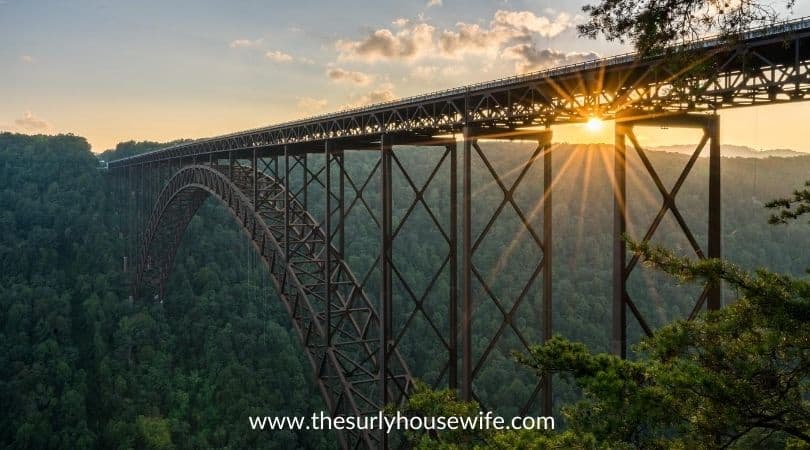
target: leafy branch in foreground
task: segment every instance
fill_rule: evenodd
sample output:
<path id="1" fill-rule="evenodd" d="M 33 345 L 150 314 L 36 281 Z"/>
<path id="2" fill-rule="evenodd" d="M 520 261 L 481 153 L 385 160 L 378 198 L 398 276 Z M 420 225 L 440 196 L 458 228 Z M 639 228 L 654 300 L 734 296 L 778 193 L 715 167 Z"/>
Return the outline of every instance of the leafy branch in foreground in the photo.
<path id="1" fill-rule="evenodd" d="M 694 321 L 677 321 L 662 328 L 637 346 L 641 359 L 628 362 L 607 354 L 593 355 L 582 345 L 557 337 L 519 357 L 519 361 L 539 371 L 552 370 L 575 379 L 585 394 L 584 400 L 566 411 L 572 431 L 594 434 L 600 444 L 610 447 L 626 444 L 639 448 L 701 448 L 734 447 L 739 448 L 783 446 L 789 443 L 805 446 L 810 445 L 810 402 L 808 396 L 810 377 L 810 284 L 806 281 L 762 270 L 752 274 L 721 260 L 695 261 L 679 257 L 664 249 L 630 241 L 628 247 L 646 263 L 683 280 L 722 280 L 739 293 L 739 300 L 721 310 L 708 313 Z"/>
<path id="2" fill-rule="evenodd" d="M 587 21 L 577 27 L 580 35 L 592 38 L 603 36 L 610 41 L 631 42 L 636 50 L 645 55 L 661 52 L 669 46 L 697 38 L 708 33 L 718 33 L 725 37 L 730 37 L 753 26 L 770 24 L 779 19 L 782 12 L 790 11 L 795 4 L 795 0 L 787 0 L 780 3 L 758 0 L 740 0 L 736 1 L 720 0 L 642 0 L 638 1 L 618 0 L 601 0 L 597 3 L 584 6 L 583 10 L 587 15 Z"/>
<path id="3" fill-rule="evenodd" d="M 738 292 L 739 299 L 721 310 L 709 312 L 692 321 L 677 321 L 665 326 L 636 346 L 639 359 L 624 360 L 608 354 L 592 354 L 585 345 L 556 336 L 542 345 L 533 346 L 527 354 L 515 354 L 518 361 L 540 374 L 550 371 L 574 380 L 583 392 L 582 401 L 562 408 L 567 428 L 563 433 L 528 431 L 481 432 L 464 437 L 435 434 L 416 437 L 420 448 L 632 448 L 674 449 L 697 448 L 810 448 L 810 285 L 807 281 L 762 270 L 752 274 L 721 260 L 692 260 L 679 257 L 664 249 L 630 241 L 629 248 L 647 264 L 670 274 L 685 282 L 697 280 L 713 281 L 722 280 Z M 411 399 L 410 408 L 424 412 L 457 411 L 459 406 L 451 392 L 432 393 L 422 389 Z"/>
<path id="4" fill-rule="evenodd" d="M 556 431 L 474 429 L 472 430 L 455 430 L 420 432 L 407 432 L 406 436 L 412 448 L 420 450 L 432 450 L 436 449 L 449 450 L 482 450 L 489 449 L 498 450 L 531 449 L 536 450 L 568 448 L 587 449 L 596 448 L 593 436 L 575 434 L 569 431 L 562 432 Z M 430 389 L 423 383 L 417 382 L 413 391 L 405 405 L 398 409 L 406 416 L 436 417 L 440 416 L 473 417 L 479 414 L 479 405 L 475 402 L 464 402 L 458 400 L 454 391 L 450 389 L 435 391 Z"/>
<path id="5" fill-rule="evenodd" d="M 805 182 L 805 189 L 794 191 L 791 197 L 777 199 L 766 203 L 766 207 L 772 209 L 779 209 L 779 213 L 770 215 L 769 224 L 786 224 L 790 221 L 798 219 L 801 216 L 810 212 L 810 181 Z"/>

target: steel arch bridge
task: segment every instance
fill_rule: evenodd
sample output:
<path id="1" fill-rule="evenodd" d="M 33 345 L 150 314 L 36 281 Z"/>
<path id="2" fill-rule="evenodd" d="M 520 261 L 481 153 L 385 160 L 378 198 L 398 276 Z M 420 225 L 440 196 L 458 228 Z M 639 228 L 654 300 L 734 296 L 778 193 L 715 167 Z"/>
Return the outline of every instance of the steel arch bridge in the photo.
<path id="1" fill-rule="evenodd" d="M 708 38 L 682 48 L 692 65 L 676 67 L 664 57 L 618 56 L 232 134 L 188 142 L 108 163 L 109 174 L 121 178 L 120 187 L 136 217 L 129 230 L 135 243 L 128 259 L 134 262 L 134 292 L 140 297 L 162 299 L 175 256 L 188 223 L 206 199 L 217 198 L 240 225 L 263 260 L 309 360 L 330 415 L 373 416 L 386 404 L 403 402 L 413 385 L 412 359 L 403 356 L 401 346 L 413 321 L 420 320 L 438 345 L 420 358 L 439 358 L 432 383 L 458 389 L 462 399 L 483 401 L 474 384 L 501 338 L 509 334 L 520 348 L 552 336 L 552 126 L 580 122 L 594 116 L 615 121 L 612 240 L 613 244 L 611 348 L 617 355 L 626 356 L 628 316 L 648 335 L 653 328 L 628 292 L 627 282 L 639 259 L 627 257 L 623 239 L 628 223 L 626 168 L 629 154 L 636 154 L 661 197 L 661 206 L 640 240 L 651 240 L 665 216 L 671 214 L 697 258 L 721 257 L 719 109 L 803 101 L 810 92 L 810 20 L 802 19 L 750 31 L 731 41 Z M 500 298 L 474 257 L 504 214 L 513 215 L 538 256 L 516 298 Z M 687 127 L 702 131 L 695 149 L 672 188 L 665 186 L 634 130 L 646 126 Z M 410 286 L 394 247 L 395 241 L 417 209 L 426 213 L 440 244 L 427 250 L 440 256 L 441 265 L 420 290 Z M 709 152 L 706 242 L 700 242 L 677 207 L 676 197 L 700 155 Z M 380 245 L 367 272 L 353 273 L 346 248 L 357 236 L 346 218 L 358 210 L 366 211 Z M 492 138 L 532 142 L 529 158 L 507 177 L 483 149 Z M 339 433 L 343 448 L 387 448 L 389 438 L 380 432 Z M 526 211 L 515 192 L 540 165 L 543 190 L 535 193 L 540 212 Z M 538 405 L 548 415 L 553 404 L 550 376 L 543 376 L 519 411 L 526 412 Z M 494 212 L 479 208 L 474 191 L 481 178 L 474 174 L 473 164 L 502 195 Z M 694 302 L 689 319 L 705 307 L 715 310 L 721 306 L 721 286 L 708 283 Z M 408 153 L 424 147 L 432 157 L 424 180 L 413 176 L 412 166 L 395 146 Z M 485 336 L 476 336 L 476 312 L 486 303 L 501 324 Z M 516 320 L 532 297 L 538 297 L 539 309 L 527 327 Z M 374 160 L 366 174 L 352 173 L 346 161 L 361 157 Z M 430 192 L 443 180 L 444 207 L 429 204 Z M 406 204 L 394 209 L 394 192 L 408 192 Z M 441 286 L 441 311 L 427 299 Z"/>

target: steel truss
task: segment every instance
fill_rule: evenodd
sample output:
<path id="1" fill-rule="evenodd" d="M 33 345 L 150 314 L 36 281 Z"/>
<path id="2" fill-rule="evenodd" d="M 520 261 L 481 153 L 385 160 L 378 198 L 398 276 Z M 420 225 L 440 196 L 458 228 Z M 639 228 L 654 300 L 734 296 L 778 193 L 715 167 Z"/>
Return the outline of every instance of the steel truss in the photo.
<path id="1" fill-rule="evenodd" d="M 382 136 L 374 146 L 352 145 L 380 155 L 368 174 L 357 180 L 344 169 L 345 153 L 351 145 L 328 141 L 322 143 L 322 158 L 310 149 L 287 144 L 279 151 L 225 152 L 205 158 L 185 158 L 129 167 L 127 174 L 129 193 L 135 196 L 136 223 L 130 227 L 140 241 L 135 278 L 135 293 L 163 301 L 165 286 L 186 226 L 209 196 L 219 199 L 239 222 L 265 262 L 307 354 L 331 414 L 374 415 L 383 405 L 402 401 L 410 389 L 412 376 L 399 348 L 419 317 L 436 339 L 446 357 L 432 386 L 460 387 L 464 398 L 475 398 L 472 382 L 506 328 L 515 331 L 525 347 L 529 344 L 513 322 L 514 312 L 542 272 L 543 315 L 535 321 L 542 324 L 544 340 L 551 336 L 551 300 L 550 247 L 545 246 L 551 239 L 551 175 L 550 130 L 487 130 L 468 128 L 465 132 L 461 174 L 456 140 Z M 489 300 L 502 312 L 501 325 L 482 354 L 472 359 L 472 291 L 469 286 L 474 279 L 489 289 L 471 258 L 504 209 L 512 207 L 544 256 L 523 289 L 520 299 L 509 309 L 489 290 Z M 421 208 L 433 224 L 433 232 L 446 247 L 442 261 L 421 291 L 406 280 L 393 255 L 392 247 L 417 209 Z M 370 270 L 358 280 L 345 263 L 345 219 L 357 208 L 364 208 L 380 234 L 380 251 Z M 469 222 L 475 206 L 471 198 L 470 161 L 475 157 L 483 161 L 505 198 L 481 234 L 473 242 Z M 538 144 L 515 182 L 507 187 L 482 150 L 479 138 L 533 141 Z M 543 158 L 544 192 L 542 199 L 543 231 L 535 230 L 512 196 L 534 163 Z M 408 173 L 408 166 L 394 150 L 394 143 L 442 149 L 425 179 L 418 181 Z M 445 273 L 449 284 L 444 321 L 430 315 L 427 298 Z M 448 180 L 449 208 L 444 218 L 426 199 L 426 192 L 441 178 Z M 387 437 L 374 433 L 340 436 L 343 447 L 388 447 Z M 544 411 L 551 411 L 550 378 L 543 378 L 522 410 L 526 411 L 541 392 Z M 397 185 L 412 195 L 393 215 L 393 184 L 395 172 L 399 174 Z M 366 191 L 375 179 L 380 183 L 379 209 L 374 207 Z M 379 276 L 379 299 L 372 302 L 366 294 L 375 275 Z M 463 226 L 463 239 L 458 238 L 460 212 Z M 464 190 L 461 202 L 457 202 L 459 186 Z M 320 221 L 310 211 L 320 208 Z M 141 214 L 154 204 L 151 215 Z M 397 194 L 397 204 L 406 198 Z"/>
<path id="2" fill-rule="evenodd" d="M 227 165 L 191 165 L 182 167 L 168 182 L 159 195 L 144 235 L 136 285 L 144 289 L 149 287 L 160 296 L 185 228 L 197 209 L 208 196 L 213 196 L 222 202 L 240 224 L 269 268 L 272 280 L 302 342 L 331 415 L 376 415 L 386 402 L 399 403 L 408 392 L 412 378 L 401 356 L 395 349 L 382 350 L 380 339 L 382 324 L 375 305 L 371 302 L 318 223 L 282 184 L 253 165 L 245 166 L 233 161 Z M 382 434 L 373 431 L 340 435 L 342 446 L 348 448 L 376 448 L 381 445 Z M 386 389 L 382 394 L 377 390 L 380 384 Z"/>
<path id="3" fill-rule="evenodd" d="M 515 77 L 259 129 L 191 142 L 108 163 L 112 173 L 126 175 L 127 232 L 142 244 L 129 249 L 137 287 L 160 299 L 184 230 L 204 200 L 213 195 L 227 205 L 266 262 L 308 356 L 327 405 L 333 414 L 375 414 L 384 404 L 402 402 L 410 389 L 412 377 L 404 356 L 406 337 L 420 320 L 448 358 L 431 384 L 458 388 L 463 399 L 479 399 L 474 383 L 503 335 L 513 333 L 525 349 L 529 342 L 514 320 L 517 308 L 526 302 L 533 284 L 542 279 L 542 312 L 537 319 L 544 341 L 551 336 L 551 174 L 550 125 L 583 121 L 592 116 L 616 120 L 614 182 L 612 352 L 626 357 L 627 308 L 646 334 L 653 330 L 627 291 L 627 278 L 638 267 L 638 257 L 627 257 L 623 236 L 627 228 L 626 156 L 628 140 L 662 197 L 662 206 L 640 240 L 649 242 L 667 213 L 671 213 L 698 258 L 718 258 L 721 254 L 719 118 L 708 114 L 726 108 L 799 101 L 810 97 L 810 21 L 802 20 L 746 33 L 733 43 L 707 40 L 690 45 L 686 52 L 696 67 L 675 67 L 664 58 L 641 58 L 629 55 Z M 543 254 L 511 307 L 493 291 L 472 258 L 504 210 L 516 214 L 532 245 Z M 395 243 L 416 209 L 424 210 L 447 253 L 441 252 L 443 261 L 421 292 L 407 281 L 394 255 Z M 701 128 L 704 136 L 672 188 L 666 188 L 632 130 L 646 125 Z M 700 246 L 676 205 L 676 197 L 706 144 L 709 148 L 708 245 Z M 366 210 L 379 235 L 379 251 L 370 269 L 357 279 L 347 265 L 347 217 Z M 512 185 L 507 185 L 483 151 L 479 140 L 493 138 L 532 140 L 538 145 Z M 473 235 L 474 205 L 471 162 L 481 162 L 504 197 L 480 233 Z M 543 158 L 542 230 L 537 231 L 513 195 L 536 160 Z M 429 145 L 439 160 L 424 183 L 415 182 L 393 145 Z M 500 325 L 477 354 L 473 350 L 475 302 L 495 307 Z M 425 190 L 437 184 L 442 170 L 448 170 L 450 207 L 444 219 L 426 200 Z M 428 297 L 444 271 L 449 272 L 446 323 L 429 313 Z M 353 177 L 345 169 L 345 152 L 371 151 L 380 157 L 366 177 Z M 340 435 L 342 447 L 383 448 L 390 445 L 380 433 Z M 720 284 L 707 284 L 692 308 L 690 319 L 702 308 L 717 309 L 722 305 Z M 523 411 L 539 398 L 544 412 L 551 413 L 551 377 L 543 376 Z M 394 190 L 404 185 L 414 198 L 401 208 Z M 458 156 L 454 135 L 464 135 L 462 154 Z M 404 183 L 396 184 L 395 171 L 401 172 Z M 379 295 L 372 301 L 366 293 L 376 289 Z M 380 185 L 371 196 L 368 186 Z"/>
<path id="4" fill-rule="evenodd" d="M 533 325 L 542 324 L 542 341 L 550 339 L 552 331 L 551 264 L 552 225 L 551 190 L 552 179 L 551 130 L 531 130 L 495 133 L 466 126 L 464 132 L 462 216 L 462 263 L 461 267 L 462 287 L 462 327 L 461 331 L 462 351 L 461 398 L 468 401 L 474 399 L 485 407 L 494 405 L 486 405 L 475 393 L 473 384 L 476 377 L 507 328 L 517 336 L 524 350 L 528 350 L 531 343 L 514 321 L 518 307 L 525 301 L 533 284 L 542 275 L 542 314 Z M 504 306 L 503 299 L 497 296 L 473 261 L 473 256 L 506 208 L 511 208 L 520 220 L 521 225 L 543 256 L 534 268 L 511 307 Z M 536 146 L 528 160 L 519 169 L 519 174 L 508 187 L 479 144 L 479 138 L 519 140 L 536 142 Z M 489 217 L 480 233 L 474 235 L 472 221 L 474 206 L 472 192 L 472 162 L 475 156 L 480 160 L 503 195 L 501 202 Z M 473 355 L 473 281 L 477 282 L 486 294 L 487 300 L 493 303 L 501 315 L 500 325 L 494 335 L 488 337 L 486 345 L 480 355 Z M 515 200 L 515 192 L 534 164 L 541 156 L 543 167 L 543 192 L 537 194 L 541 199 L 543 230 L 539 233 L 531 223 L 530 219 Z M 541 406 L 544 414 L 552 414 L 551 378 L 549 374 L 545 374 L 521 408 L 521 413 L 527 412 L 542 391 Z"/>
<path id="5" fill-rule="evenodd" d="M 617 120 L 615 128 L 615 143 L 613 189 L 614 193 L 612 333 L 611 346 L 613 353 L 625 358 L 627 349 L 627 307 L 647 336 L 652 335 L 652 329 L 627 291 L 627 282 L 631 272 L 638 266 L 639 258 L 636 254 L 628 262 L 625 238 L 627 230 L 627 193 L 626 186 L 627 140 L 631 144 L 662 197 L 662 204 L 641 240 L 644 244 L 649 243 L 668 211 L 672 214 L 697 257 L 701 259 L 721 257 L 721 188 L 719 126 L 719 117 L 715 115 L 677 114 L 642 117 L 624 117 Z M 695 128 L 704 131 L 700 141 L 671 189 L 666 187 L 634 133 L 634 128 L 639 126 Z M 707 144 L 709 145 L 708 214 L 708 240 L 707 251 L 700 245 L 682 215 L 675 201 L 678 193 Z M 717 282 L 707 282 L 687 319 L 693 319 L 705 303 L 710 310 L 720 309 L 721 303 L 721 285 Z"/>
<path id="6" fill-rule="evenodd" d="M 220 152 L 203 158 L 191 157 L 127 166 L 127 191 L 138 216 L 129 231 L 141 230 L 135 289 L 160 300 L 186 226 L 209 196 L 219 199 L 235 217 L 268 267 L 272 279 L 302 343 L 331 415 L 375 415 L 384 405 L 401 402 L 408 394 L 413 379 L 401 345 L 418 317 L 434 335 L 446 359 L 432 385 L 458 388 L 463 400 L 478 400 L 486 409 L 499 406 L 485 404 L 475 390 L 475 380 L 505 334 L 514 334 L 524 351 L 532 343 L 515 320 L 518 308 L 529 301 L 533 287 L 541 282 L 539 315 L 529 324 L 544 342 L 552 335 L 552 163 L 551 130 L 481 128 L 470 126 L 463 128 L 462 155 L 458 155 L 456 139 L 384 134 L 371 142 L 324 141 L 314 145 Z M 626 313 L 628 306 L 646 333 L 652 331 L 627 292 L 626 281 L 639 261 L 634 257 L 628 261 L 622 237 L 626 230 L 626 142 L 630 141 L 663 198 L 662 206 L 641 240 L 650 241 L 666 213 L 671 211 L 698 257 L 720 257 L 720 232 L 719 121 L 716 116 L 692 114 L 661 114 L 646 116 L 621 116 L 617 122 L 614 185 L 614 254 L 613 351 L 624 357 L 626 353 Z M 495 293 L 473 258 L 506 210 L 514 214 L 530 242 L 542 255 L 511 306 Z M 662 126 L 702 128 L 704 136 L 673 187 L 667 190 L 633 132 L 635 126 Z M 442 261 L 421 292 L 407 281 L 393 255 L 394 244 L 417 208 L 422 208 L 445 249 Z M 675 198 L 705 145 L 710 145 L 709 220 L 709 247 L 705 253 L 679 212 Z M 368 271 L 358 279 L 345 263 L 347 239 L 345 223 L 352 212 L 364 209 L 380 236 L 379 253 Z M 510 184 L 482 149 L 488 138 L 529 141 L 537 144 Z M 542 231 L 516 201 L 515 192 L 542 158 L 543 193 L 537 193 L 542 219 Z M 503 197 L 489 217 L 483 217 L 473 195 L 473 161 L 478 161 Z M 421 183 L 410 175 L 408 165 L 394 150 L 394 144 L 426 146 L 438 157 Z M 498 327 L 481 348 L 473 349 L 473 338 L 482 339 L 474 324 L 475 310 L 487 303 L 500 314 Z M 445 271 L 449 273 L 445 323 L 430 314 L 426 300 Z M 543 414 L 552 414 L 551 377 L 544 375 L 520 410 L 525 415 L 539 399 Z M 380 433 L 340 434 L 343 448 L 388 448 L 388 437 Z M 344 169 L 347 151 L 362 151 L 379 156 L 366 175 L 357 178 Z M 426 191 L 437 183 L 447 173 L 449 208 L 444 219 L 426 199 Z M 706 303 L 711 310 L 720 306 L 720 286 L 707 285 L 694 307 L 690 318 Z M 398 185 L 413 196 L 396 196 L 398 214 L 394 214 L 395 171 L 401 175 Z M 376 205 L 367 191 L 376 180 L 380 196 Z M 372 301 L 367 294 L 376 280 L 380 295 Z M 476 233 L 473 228 L 473 215 L 485 225 Z M 142 214 L 154 203 L 151 215 Z"/>
<path id="7" fill-rule="evenodd" d="M 464 126 L 517 128 L 535 125 L 581 122 L 594 115 L 610 120 L 622 111 L 632 109 L 642 113 L 715 111 L 719 109 L 804 100 L 810 92 L 810 20 L 803 19 L 745 33 L 733 42 L 710 39 L 687 45 L 687 63 L 675 68 L 667 56 L 643 58 L 629 54 L 444 91 L 273 126 L 180 144 L 150 153 L 110 162 L 109 168 L 118 168 L 133 164 L 179 158 L 193 158 L 224 152 L 327 140 L 356 139 L 366 142 L 383 134 L 406 133 L 430 136 L 461 131 Z"/>

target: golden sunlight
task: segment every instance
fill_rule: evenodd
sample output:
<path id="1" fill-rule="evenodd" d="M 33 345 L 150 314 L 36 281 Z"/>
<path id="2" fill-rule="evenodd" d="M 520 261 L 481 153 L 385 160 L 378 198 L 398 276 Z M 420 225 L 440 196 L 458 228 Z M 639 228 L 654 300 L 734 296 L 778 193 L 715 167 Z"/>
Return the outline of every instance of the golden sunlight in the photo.
<path id="1" fill-rule="evenodd" d="M 600 118 L 596 117 L 590 117 L 586 123 L 585 127 L 589 132 L 596 133 L 600 132 L 603 129 L 604 123 Z"/>

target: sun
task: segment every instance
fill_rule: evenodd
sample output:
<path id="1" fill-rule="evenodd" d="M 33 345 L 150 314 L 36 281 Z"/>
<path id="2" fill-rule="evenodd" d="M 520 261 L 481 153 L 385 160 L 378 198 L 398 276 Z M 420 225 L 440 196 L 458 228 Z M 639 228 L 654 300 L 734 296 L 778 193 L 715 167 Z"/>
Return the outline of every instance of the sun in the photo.
<path id="1" fill-rule="evenodd" d="M 596 117 L 590 117 L 585 125 L 586 128 L 589 132 L 596 133 L 600 132 L 603 128 L 604 122 L 600 118 Z"/>

